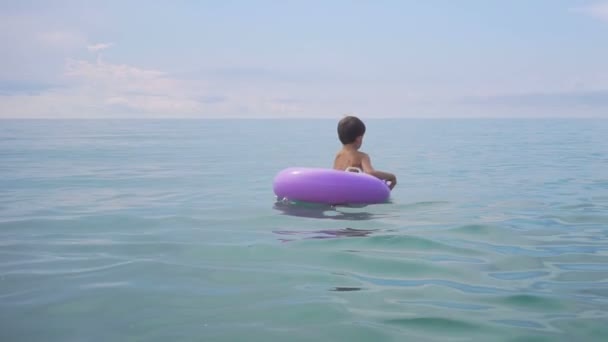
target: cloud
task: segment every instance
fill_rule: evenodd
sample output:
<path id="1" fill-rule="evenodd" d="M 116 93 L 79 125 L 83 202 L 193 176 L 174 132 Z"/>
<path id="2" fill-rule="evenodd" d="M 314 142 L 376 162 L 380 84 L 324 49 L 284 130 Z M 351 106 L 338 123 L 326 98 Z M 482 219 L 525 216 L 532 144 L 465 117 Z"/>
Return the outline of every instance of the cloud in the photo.
<path id="1" fill-rule="evenodd" d="M 71 56 L 78 57 L 86 54 L 87 37 L 85 32 L 81 29 L 53 21 L 44 16 L 19 14 L 11 15 L 4 13 L 0 13 L 0 44 L 3 48 L 0 58 L 0 82 L 17 82 L 33 84 L 55 84 L 60 83 L 59 77 L 66 58 Z"/>
<path id="2" fill-rule="evenodd" d="M 42 93 L 51 89 L 59 87 L 58 85 L 54 84 L 38 82 L 14 81 L 4 80 L 0 80 L 0 95 L 17 95 L 21 94 L 34 95 L 38 95 Z"/>
<path id="3" fill-rule="evenodd" d="M 42 52 L 47 52 L 50 50 L 64 50 L 80 49 L 87 44 L 86 35 L 79 29 L 61 24 L 48 22 L 47 18 L 35 15 L 11 15 L 4 13 L 0 13 L 0 42 L 4 45 L 9 45 L 13 49 L 6 51 L 11 54 L 15 48 L 20 49 L 16 52 L 29 52 L 33 51 Z M 27 49 L 31 51 L 23 51 Z"/>
<path id="4" fill-rule="evenodd" d="M 113 43 L 95 43 L 97 44 L 92 44 L 87 46 L 87 49 L 92 52 L 96 52 L 104 50 L 109 48 L 113 46 Z"/>
<path id="5" fill-rule="evenodd" d="M 94 94 L 101 106 L 118 110 L 128 110 L 132 113 L 168 116 L 197 117 L 237 117 L 276 116 L 301 114 L 304 110 L 299 102 L 285 101 L 286 92 L 255 87 L 248 84 L 233 83 L 223 84 L 198 78 L 177 78 L 170 74 L 159 70 L 141 68 L 129 65 L 109 63 L 100 59 L 94 62 L 83 60 L 67 60 L 65 76 L 80 89 L 88 94 Z"/>
<path id="6" fill-rule="evenodd" d="M 81 33 L 76 31 L 60 30 L 54 30 L 48 31 L 38 32 L 36 35 L 39 41 L 44 45 L 52 47 L 61 48 L 79 48 L 84 45 L 86 41 L 86 37 Z"/>
<path id="7" fill-rule="evenodd" d="M 3 110 L 0 114 L 0 118 L 115 118 L 119 117 L 164 118 L 186 117 L 191 118 L 220 117 L 272 117 L 301 116 L 304 110 L 299 102 L 285 100 L 285 93 L 246 85 L 225 84 L 221 88 L 215 82 L 212 87 L 205 79 L 180 79 L 160 70 L 143 68 L 131 65 L 107 62 L 99 58 L 95 61 L 79 59 L 67 59 L 61 76 L 62 84 L 53 85 L 6 82 L 0 85 L 0 106 Z"/>
<path id="8" fill-rule="evenodd" d="M 127 65 L 107 63 L 101 60 L 94 62 L 79 60 L 68 60 L 65 75 L 73 80 L 81 88 L 98 95 L 98 101 L 102 104 L 145 112 L 162 113 L 178 112 L 180 114 L 187 114 L 202 110 L 201 103 L 195 99 L 196 92 L 189 89 L 186 82 L 168 77 L 165 73 L 157 70 L 145 69 Z"/>
<path id="9" fill-rule="evenodd" d="M 604 117 L 608 106 L 608 88 L 598 87 L 593 91 L 522 91 L 518 93 L 489 93 L 469 92 L 470 96 L 460 93 L 448 98 L 438 96 L 426 98 L 409 94 L 402 88 L 396 88 L 391 91 L 370 92 L 369 87 L 361 85 L 343 89 L 330 85 L 320 85 L 313 90 L 298 83 L 270 82 L 245 82 L 233 79 L 180 77 L 162 70 L 106 61 L 100 57 L 95 60 L 79 59 L 68 59 L 65 63 L 58 83 L 0 82 L 0 118 L 196 118 L 333 117 L 347 111 L 355 111 L 363 115 L 386 117 L 550 117 L 585 116 Z"/>
<path id="10" fill-rule="evenodd" d="M 588 107 L 601 108 L 608 107 L 608 90 L 598 90 L 594 91 L 581 91 L 546 93 L 535 93 L 507 94 L 503 95 L 467 97 L 463 98 L 461 102 L 465 104 L 492 105 L 515 107 L 548 107 L 557 108 Z"/>
<path id="11" fill-rule="evenodd" d="M 65 75 L 76 79 L 85 83 L 93 83 L 98 86 L 104 87 L 105 86 L 120 90 L 125 89 L 147 90 L 154 89 L 161 91 L 165 91 L 172 86 L 172 80 L 166 77 L 162 71 L 140 68 L 123 64 L 117 64 L 107 63 L 102 60 L 98 60 L 94 62 L 83 60 L 68 59 L 66 66 Z"/>
<path id="12" fill-rule="evenodd" d="M 578 12 L 584 13 L 591 16 L 604 21 L 608 21 L 608 2 L 600 2 L 588 6 L 580 7 L 573 9 L 573 11 Z"/>
<path id="13" fill-rule="evenodd" d="M 62 78 L 64 83 L 59 86 L 18 82 L 3 82 L 0 86 L 0 105 L 3 109 L 0 116 L 6 118 L 82 118 L 105 117 L 172 117 L 204 115 L 206 104 L 199 100 L 201 94 L 205 93 L 206 87 L 199 81 L 184 81 L 167 76 L 164 72 L 122 64 L 109 63 L 99 59 L 94 62 L 84 60 L 70 59 L 66 62 Z"/>

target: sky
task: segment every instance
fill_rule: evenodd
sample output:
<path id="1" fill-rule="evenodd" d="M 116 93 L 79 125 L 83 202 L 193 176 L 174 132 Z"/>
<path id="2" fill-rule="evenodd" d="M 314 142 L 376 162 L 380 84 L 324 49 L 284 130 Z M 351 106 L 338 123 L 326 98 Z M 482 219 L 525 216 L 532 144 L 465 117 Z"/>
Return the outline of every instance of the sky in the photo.
<path id="1" fill-rule="evenodd" d="M 175 1 L 0 0 L 0 118 L 337 118 L 349 113 L 367 118 L 408 118 L 511 117 L 515 118 L 584 117 L 608 118 L 608 0 L 323 0 Z"/>

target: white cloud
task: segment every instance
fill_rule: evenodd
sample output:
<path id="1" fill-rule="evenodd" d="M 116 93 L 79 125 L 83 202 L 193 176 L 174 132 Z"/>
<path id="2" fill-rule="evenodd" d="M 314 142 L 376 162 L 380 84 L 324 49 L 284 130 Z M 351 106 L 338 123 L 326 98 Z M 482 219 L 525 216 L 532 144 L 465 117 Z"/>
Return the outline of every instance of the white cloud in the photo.
<path id="1" fill-rule="evenodd" d="M 64 85 L 34 94 L 18 93 L 0 96 L 0 107 L 4 108 L 0 113 L 0 117 L 27 118 L 85 118 L 108 117 L 193 117 L 204 115 L 205 109 L 202 102 L 197 100 L 198 96 L 207 89 L 201 81 L 184 81 L 172 78 L 160 71 L 119 64 L 108 63 L 101 60 L 95 62 L 69 59 L 66 64 L 63 76 Z"/>
<path id="2" fill-rule="evenodd" d="M 13 49 L 18 48 L 20 52 L 49 52 L 49 50 L 63 50 L 80 49 L 87 44 L 86 36 L 81 30 L 56 23 L 49 23 L 47 19 L 43 17 L 35 15 L 23 15 L 0 13 L 0 42 L 4 45 L 10 45 Z M 11 53 L 12 49 L 6 52 Z"/>
<path id="3" fill-rule="evenodd" d="M 161 71 L 140 68 L 128 65 L 107 63 L 101 60 L 94 62 L 79 60 L 68 60 L 65 75 L 71 79 L 82 89 L 91 94 L 96 94 L 96 102 L 104 106 L 116 107 L 143 112 L 186 115 L 202 111 L 202 106 L 195 98 L 196 93 L 188 88 L 187 82 L 171 78 Z"/>
<path id="4" fill-rule="evenodd" d="M 0 13 L 0 44 L 3 48 L 0 58 L 0 80 L 20 81 L 46 83 L 57 83 L 58 70 L 62 69 L 66 56 L 76 56 L 86 53 L 85 47 L 87 43 L 87 37 L 82 30 L 59 23 L 51 22 L 43 16 Z"/>
<path id="5" fill-rule="evenodd" d="M 65 75 L 85 84 L 93 84 L 97 87 L 105 87 L 119 91 L 143 91 L 148 92 L 153 91 L 164 92 L 171 91 L 175 85 L 173 80 L 169 78 L 162 71 L 144 69 L 122 64 L 105 63 L 102 59 L 95 62 L 69 59 L 66 64 L 66 68 Z"/>
<path id="6" fill-rule="evenodd" d="M 76 31 L 62 30 L 52 30 L 48 31 L 44 31 L 36 33 L 36 37 L 40 43 L 46 46 L 63 49 L 70 49 L 81 48 L 86 42 L 86 37 L 81 33 Z"/>
<path id="7" fill-rule="evenodd" d="M 109 48 L 113 46 L 113 43 L 95 43 L 97 44 L 92 44 L 87 46 L 87 49 L 92 52 L 96 52 L 104 50 Z"/>
<path id="8" fill-rule="evenodd" d="M 577 12 L 581 12 L 599 19 L 601 20 L 608 21 L 608 2 L 600 2 L 591 5 L 577 8 L 573 10 Z"/>
<path id="9" fill-rule="evenodd" d="M 126 117 L 156 118 L 187 117 L 193 118 L 216 117 L 281 117 L 306 114 L 305 109 L 295 102 L 285 100 L 286 94 L 253 87 L 234 85 L 228 89 L 217 89 L 217 83 L 213 89 L 203 80 L 179 79 L 159 70 L 149 69 L 123 64 L 110 63 L 100 59 L 96 61 L 70 59 L 66 62 L 63 76 L 64 86 L 49 89 L 36 93 L 16 93 L 0 96 L 1 118 L 93 118 Z"/>

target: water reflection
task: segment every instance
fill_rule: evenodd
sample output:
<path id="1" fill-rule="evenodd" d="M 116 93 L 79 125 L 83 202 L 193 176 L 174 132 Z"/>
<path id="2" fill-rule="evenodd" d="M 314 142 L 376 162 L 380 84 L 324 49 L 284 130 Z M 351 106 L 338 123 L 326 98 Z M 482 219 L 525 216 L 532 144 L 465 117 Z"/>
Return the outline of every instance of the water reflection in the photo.
<path id="1" fill-rule="evenodd" d="M 276 234 L 284 236 L 291 236 L 294 238 L 281 238 L 280 240 L 284 242 L 293 241 L 299 239 L 326 239 L 333 238 L 356 237 L 365 237 L 378 230 L 372 229 L 373 230 L 362 229 L 344 228 L 342 229 L 331 229 L 311 231 L 292 231 L 288 230 L 272 231 Z"/>
<path id="2" fill-rule="evenodd" d="M 322 219 L 345 220 L 354 220 L 356 221 L 376 219 L 377 215 L 364 211 L 352 212 L 342 211 L 338 208 L 363 208 L 367 205 L 362 205 L 334 206 L 321 204 L 298 202 L 291 202 L 277 201 L 274 205 L 274 209 L 279 210 L 286 215 L 301 217 Z"/>
<path id="3" fill-rule="evenodd" d="M 338 292 L 348 292 L 359 291 L 363 290 L 362 288 L 358 287 L 335 287 L 329 291 Z"/>

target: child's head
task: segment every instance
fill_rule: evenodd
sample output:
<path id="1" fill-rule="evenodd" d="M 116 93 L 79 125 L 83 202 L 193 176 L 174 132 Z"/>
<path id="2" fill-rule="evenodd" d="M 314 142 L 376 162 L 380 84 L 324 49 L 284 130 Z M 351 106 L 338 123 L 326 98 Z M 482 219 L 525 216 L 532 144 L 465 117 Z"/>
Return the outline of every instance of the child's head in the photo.
<path id="1" fill-rule="evenodd" d="M 347 116 L 339 121 L 337 129 L 338 133 L 339 139 L 343 145 L 346 145 L 356 143 L 357 147 L 360 147 L 362 139 L 366 129 L 365 124 L 358 118 L 354 116 Z"/>

